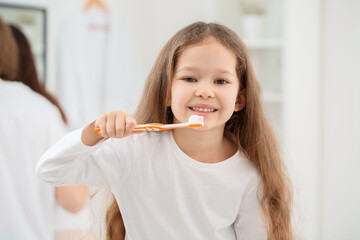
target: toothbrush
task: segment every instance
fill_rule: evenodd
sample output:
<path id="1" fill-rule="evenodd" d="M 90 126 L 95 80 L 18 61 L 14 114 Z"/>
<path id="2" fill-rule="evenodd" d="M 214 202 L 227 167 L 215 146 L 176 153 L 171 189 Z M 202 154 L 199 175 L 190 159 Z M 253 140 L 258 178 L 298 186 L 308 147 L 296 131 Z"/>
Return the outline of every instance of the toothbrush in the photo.
<path id="1" fill-rule="evenodd" d="M 204 116 L 192 115 L 189 118 L 188 122 L 184 123 L 172 124 L 167 124 L 153 123 L 138 125 L 134 128 L 134 131 L 138 130 L 153 131 L 161 131 L 174 129 L 179 128 L 184 128 L 188 127 L 192 128 L 205 126 L 204 125 Z M 99 133 L 101 128 L 97 127 L 93 131 Z"/>

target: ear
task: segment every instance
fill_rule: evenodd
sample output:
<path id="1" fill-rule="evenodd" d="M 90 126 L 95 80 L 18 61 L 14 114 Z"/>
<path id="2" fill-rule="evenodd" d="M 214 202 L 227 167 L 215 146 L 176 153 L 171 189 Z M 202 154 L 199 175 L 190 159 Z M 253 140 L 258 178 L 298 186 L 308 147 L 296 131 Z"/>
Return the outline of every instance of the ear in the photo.
<path id="1" fill-rule="evenodd" d="M 241 110 L 245 107 L 246 103 L 246 89 L 245 89 L 241 91 L 240 92 L 237 98 L 237 102 L 236 100 L 234 111 L 237 112 Z"/>

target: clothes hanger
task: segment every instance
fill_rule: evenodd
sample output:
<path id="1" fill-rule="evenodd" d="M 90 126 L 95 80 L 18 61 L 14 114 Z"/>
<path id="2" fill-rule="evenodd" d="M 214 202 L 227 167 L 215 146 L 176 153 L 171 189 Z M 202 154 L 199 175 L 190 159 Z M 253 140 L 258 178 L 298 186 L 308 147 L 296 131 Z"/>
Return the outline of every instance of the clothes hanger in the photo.
<path id="1" fill-rule="evenodd" d="M 84 10 L 85 12 L 89 11 L 92 7 L 99 7 L 106 15 L 109 11 L 109 10 L 106 4 L 101 0 L 88 0 L 84 6 Z M 99 31 L 103 31 L 107 32 L 109 28 L 108 24 L 101 24 L 91 23 L 89 24 L 89 28 L 90 30 Z"/>
<path id="2" fill-rule="evenodd" d="M 100 8 L 103 12 L 108 13 L 109 10 L 105 3 L 101 0 L 88 0 L 84 7 L 85 12 L 86 11 L 88 11 L 93 7 L 100 7 Z"/>

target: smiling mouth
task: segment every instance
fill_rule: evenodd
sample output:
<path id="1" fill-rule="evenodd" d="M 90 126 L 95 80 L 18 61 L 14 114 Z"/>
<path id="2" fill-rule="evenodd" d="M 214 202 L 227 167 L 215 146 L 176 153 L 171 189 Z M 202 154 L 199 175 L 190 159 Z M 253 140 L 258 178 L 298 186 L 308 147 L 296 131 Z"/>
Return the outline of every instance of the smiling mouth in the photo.
<path id="1" fill-rule="evenodd" d="M 199 112 L 213 112 L 217 111 L 217 109 L 209 108 L 205 108 L 193 107 L 189 107 L 191 110 Z"/>

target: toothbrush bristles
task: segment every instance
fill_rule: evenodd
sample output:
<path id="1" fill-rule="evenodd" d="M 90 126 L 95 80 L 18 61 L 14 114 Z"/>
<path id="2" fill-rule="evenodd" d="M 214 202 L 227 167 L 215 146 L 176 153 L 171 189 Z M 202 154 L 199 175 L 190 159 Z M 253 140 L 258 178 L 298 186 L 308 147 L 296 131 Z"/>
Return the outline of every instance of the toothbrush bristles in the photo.
<path id="1" fill-rule="evenodd" d="M 193 124 L 197 123 L 195 124 L 201 124 L 203 127 L 204 123 L 204 118 L 203 116 L 195 115 L 191 115 L 189 118 L 189 123 Z"/>

